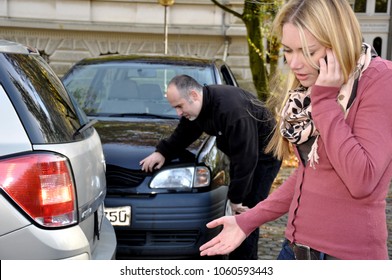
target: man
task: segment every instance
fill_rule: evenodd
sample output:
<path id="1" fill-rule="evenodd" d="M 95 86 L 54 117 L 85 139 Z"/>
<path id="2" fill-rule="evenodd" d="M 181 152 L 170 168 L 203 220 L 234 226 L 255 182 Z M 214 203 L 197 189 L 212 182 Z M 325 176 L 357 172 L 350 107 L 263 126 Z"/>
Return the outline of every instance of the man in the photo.
<path id="1" fill-rule="evenodd" d="M 176 109 L 177 113 L 181 118 L 177 127 L 171 136 L 167 139 L 160 141 L 156 148 L 156 151 L 140 162 L 141 168 L 146 172 L 161 168 L 167 158 L 172 158 L 174 154 L 186 148 L 204 132 L 210 135 L 216 136 L 218 148 L 230 158 L 230 182 L 228 196 L 233 214 L 244 212 L 268 196 L 272 184 L 280 168 L 281 162 L 270 155 L 263 152 L 275 126 L 274 118 L 264 105 L 250 93 L 238 87 L 223 85 L 202 86 L 190 76 L 181 75 L 175 77 L 169 82 L 167 90 L 167 98 L 172 107 Z M 239 248 L 229 255 L 229 259 L 258 259 L 257 253 L 259 234 L 258 228 L 248 236 Z"/>

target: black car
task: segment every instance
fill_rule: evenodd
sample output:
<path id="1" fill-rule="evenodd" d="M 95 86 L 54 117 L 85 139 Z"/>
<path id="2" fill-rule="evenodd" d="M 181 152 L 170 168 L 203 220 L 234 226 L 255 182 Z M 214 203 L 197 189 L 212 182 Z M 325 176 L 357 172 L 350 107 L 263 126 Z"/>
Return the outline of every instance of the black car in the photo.
<path id="1" fill-rule="evenodd" d="M 101 138 L 107 165 L 106 175 L 108 191 L 105 201 L 105 213 L 114 226 L 117 237 L 117 259 L 196 259 L 199 255 L 199 246 L 218 234 L 219 229 L 206 229 L 206 223 L 226 214 L 229 179 L 229 159 L 216 147 L 215 138 L 204 134 L 177 158 L 166 162 L 161 169 L 152 173 L 141 172 L 139 162 L 154 151 L 159 140 L 168 137 L 177 125 L 179 118 L 165 97 L 166 87 L 171 78 L 179 74 L 186 74 L 192 76 L 202 84 L 226 84 L 238 86 L 233 74 L 224 61 L 217 59 L 204 59 L 168 56 L 128 56 L 113 55 L 82 60 L 72 67 L 62 80 L 66 88 L 75 98 L 90 118 L 99 120 L 95 126 Z"/>

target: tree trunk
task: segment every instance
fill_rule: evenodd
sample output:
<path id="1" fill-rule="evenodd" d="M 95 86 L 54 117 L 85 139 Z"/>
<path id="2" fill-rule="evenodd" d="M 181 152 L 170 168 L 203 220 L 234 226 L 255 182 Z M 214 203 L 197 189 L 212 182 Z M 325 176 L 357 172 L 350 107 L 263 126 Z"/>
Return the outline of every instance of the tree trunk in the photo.
<path id="1" fill-rule="evenodd" d="M 266 66 L 266 58 L 265 47 L 263 44 L 263 39 L 266 34 L 262 34 L 262 29 L 264 22 L 269 15 L 275 16 L 276 8 L 283 1 L 269 0 L 244 0 L 244 9 L 242 14 L 230 9 L 228 6 L 224 5 L 217 0 L 210 0 L 215 4 L 227 12 L 230 13 L 239 18 L 244 22 L 247 32 L 247 37 L 249 56 L 250 68 L 254 85 L 259 99 L 265 102 L 269 98 L 270 92 L 269 77 L 275 74 L 277 69 L 279 54 L 279 46 L 273 38 L 270 44 L 269 55 L 270 69 L 270 76 Z M 267 10 L 262 10 L 262 5 L 267 5 Z M 271 20 L 270 18 L 266 21 Z"/>
<path id="2" fill-rule="evenodd" d="M 243 21 L 246 27 L 248 44 L 249 54 L 250 67 L 254 84 L 257 91 L 257 95 L 260 100 L 266 101 L 269 95 L 269 89 L 268 76 L 266 67 L 265 58 L 263 51 L 264 49 L 263 40 L 261 32 L 260 13 L 260 5 L 247 1 L 245 0 Z"/>

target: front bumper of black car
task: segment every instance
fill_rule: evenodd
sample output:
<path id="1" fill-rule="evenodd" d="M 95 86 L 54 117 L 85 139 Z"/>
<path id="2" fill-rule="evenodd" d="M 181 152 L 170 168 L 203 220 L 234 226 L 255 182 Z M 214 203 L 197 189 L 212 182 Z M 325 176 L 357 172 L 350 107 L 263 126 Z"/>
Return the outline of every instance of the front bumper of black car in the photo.
<path id="1" fill-rule="evenodd" d="M 115 226 L 115 230 L 117 238 L 117 259 L 196 259 L 199 255 L 199 247 L 219 233 L 220 228 L 212 229 L 207 229 L 206 224 L 212 220 L 222 216 L 225 214 L 228 186 L 222 186 L 207 192 L 183 193 L 173 193 L 157 194 L 153 196 L 125 197 L 107 197 L 105 200 L 105 207 L 112 208 L 127 206 L 131 206 L 130 226 Z"/>

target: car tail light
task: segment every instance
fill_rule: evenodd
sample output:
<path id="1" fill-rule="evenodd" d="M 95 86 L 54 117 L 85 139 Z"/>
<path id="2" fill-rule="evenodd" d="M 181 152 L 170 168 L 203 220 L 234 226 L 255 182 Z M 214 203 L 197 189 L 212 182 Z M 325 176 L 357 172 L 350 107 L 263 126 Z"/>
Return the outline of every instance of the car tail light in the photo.
<path id="1" fill-rule="evenodd" d="M 66 158 L 59 155 L 47 153 L 24 155 L 12 158 L 0 160 L 0 186 L 18 206 L 30 216 L 35 221 L 39 224 L 46 227 L 58 227 L 67 226 L 76 223 L 76 219 L 77 215 L 76 206 L 75 190 L 72 178 L 70 167 Z"/>

